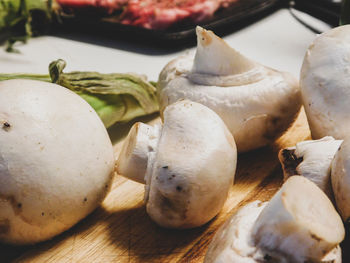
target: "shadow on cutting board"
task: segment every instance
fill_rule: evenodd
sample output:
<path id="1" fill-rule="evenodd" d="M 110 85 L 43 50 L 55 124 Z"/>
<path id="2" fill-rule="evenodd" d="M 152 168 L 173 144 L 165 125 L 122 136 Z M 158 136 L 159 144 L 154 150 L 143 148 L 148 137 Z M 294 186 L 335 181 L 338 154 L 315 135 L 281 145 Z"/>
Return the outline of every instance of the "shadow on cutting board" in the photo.
<path id="1" fill-rule="evenodd" d="M 196 239 L 200 238 L 207 229 L 210 223 L 198 228 L 181 230 L 161 228 L 153 222 L 147 214 L 144 206 L 139 206 L 141 207 L 117 211 L 111 214 L 108 221 L 109 227 L 109 237 L 111 242 L 116 246 L 119 252 L 122 248 L 125 252 L 118 256 L 127 257 L 129 262 L 162 262 L 171 255 L 173 259 L 181 256 L 188 250 L 188 246 L 192 244 Z M 121 220 L 124 222 L 124 226 L 119 229 L 116 226 L 116 222 L 120 222 Z"/>

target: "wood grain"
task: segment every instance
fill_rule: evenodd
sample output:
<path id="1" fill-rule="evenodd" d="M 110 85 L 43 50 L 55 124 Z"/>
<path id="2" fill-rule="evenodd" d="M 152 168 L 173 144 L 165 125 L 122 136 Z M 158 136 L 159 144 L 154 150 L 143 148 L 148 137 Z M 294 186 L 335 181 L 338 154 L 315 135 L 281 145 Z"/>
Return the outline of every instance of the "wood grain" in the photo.
<path id="1" fill-rule="evenodd" d="M 264 148 L 248 153 L 239 155 L 236 177 L 227 201 L 219 215 L 203 227 L 187 230 L 174 230 L 161 228 L 151 221 L 146 212 L 143 203 L 144 186 L 126 179 L 120 176 L 116 176 L 111 191 L 101 206 L 85 219 L 66 232 L 49 241 L 34 246 L 20 247 L 14 247 L 0 244 L 0 262 L 137 262 L 202 262 L 210 241 L 220 225 L 233 213 L 243 205 L 254 200 L 268 200 L 282 184 L 282 173 L 277 156 L 278 150 L 283 147 L 295 145 L 296 142 L 304 140 L 310 137 L 305 115 L 302 111 L 295 123 L 273 146 Z M 131 125 L 130 123 L 115 126 L 109 131 L 117 154 L 120 149 L 121 144 Z M 158 122 L 156 115 L 141 120 L 145 121 Z"/>

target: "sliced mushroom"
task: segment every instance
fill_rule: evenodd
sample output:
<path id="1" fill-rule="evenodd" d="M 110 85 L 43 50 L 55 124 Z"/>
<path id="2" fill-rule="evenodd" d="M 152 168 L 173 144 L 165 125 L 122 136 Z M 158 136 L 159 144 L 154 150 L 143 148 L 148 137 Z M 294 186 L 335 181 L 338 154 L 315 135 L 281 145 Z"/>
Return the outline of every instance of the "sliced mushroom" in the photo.
<path id="1" fill-rule="evenodd" d="M 349 139 L 345 139 L 338 151 L 335 155 L 332 165 L 331 177 L 332 185 L 337 207 L 340 214 L 345 222 L 349 223 L 350 215 L 350 143 Z"/>
<path id="2" fill-rule="evenodd" d="M 302 99 L 313 138 L 318 139 L 328 135 L 338 139 L 343 139 L 349 135 L 350 111 L 350 95 L 349 88 L 350 76 L 349 72 L 350 64 L 350 25 L 345 25 L 333 29 L 318 36 L 310 46 L 305 56 L 301 71 L 300 82 Z"/>
<path id="3" fill-rule="evenodd" d="M 117 163 L 117 171 L 122 175 L 139 182 L 145 181 L 146 185 L 145 199 L 148 215 L 161 226 L 176 228 L 188 228 L 202 225 L 214 217 L 221 209 L 227 197 L 229 189 L 233 182 L 236 167 L 237 153 L 234 139 L 223 122 L 217 114 L 208 108 L 198 103 L 184 100 L 168 106 L 163 114 L 165 124 L 160 128 L 154 128 L 142 123 L 134 125 L 122 150 Z M 142 167 L 137 174 L 133 167 Z"/>
<path id="4" fill-rule="evenodd" d="M 160 73 L 158 84 L 158 94 L 161 112 L 168 105 L 182 99 L 189 99 L 205 105 L 215 111 L 223 120 L 235 138 L 239 152 L 251 150 L 266 145 L 282 134 L 293 121 L 300 108 L 300 93 L 297 80 L 288 73 L 280 72 L 261 65 L 245 57 L 233 49 L 225 42 L 210 31 L 209 32 L 198 26 L 196 30 L 198 42 L 195 58 L 190 55 L 181 56 L 170 62 Z"/>
<path id="5" fill-rule="evenodd" d="M 340 217 L 326 195 L 312 182 L 302 176 L 291 176 L 267 204 L 256 202 L 247 205 L 240 210 L 220 228 L 209 247 L 206 257 L 205 262 L 226 263 L 253 263 L 272 262 L 293 263 L 316 262 L 341 262 L 341 251 L 339 244 L 344 238 L 344 228 Z"/>
<path id="6" fill-rule="evenodd" d="M 290 176 L 299 175 L 306 177 L 313 182 L 323 190 L 332 201 L 333 199 L 333 193 L 331 183 L 331 166 L 334 156 L 341 144 L 343 140 L 336 140 L 332 137 L 328 136 L 321 139 L 305 141 L 297 143 L 295 147 L 291 147 L 283 149 L 280 151 L 278 156 L 283 168 L 284 180 L 287 180 Z"/>

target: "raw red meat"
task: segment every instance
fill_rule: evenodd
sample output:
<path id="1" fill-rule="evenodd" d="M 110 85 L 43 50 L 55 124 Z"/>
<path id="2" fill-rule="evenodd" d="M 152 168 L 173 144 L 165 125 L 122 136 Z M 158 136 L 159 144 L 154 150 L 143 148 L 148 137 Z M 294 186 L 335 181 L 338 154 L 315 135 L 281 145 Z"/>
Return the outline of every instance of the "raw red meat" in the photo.
<path id="1" fill-rule="evenodd" d="M 188 19 L 196 23 L 211 17 L 214 13 L 221 5 L 221 1 L 215 0 L 176 0 L 172 1 L 166 0 L 130 0 L 127 5 L 124 12 L 121 17 L 121 23 L 138 26 L 151 29 L 163 29 L 167 28 L 176 22 L 186 19 Z"/>
<path id="2" fill-rule="evenodd" d="M 165 29 L 178 22 L 186 20 L 195 23 L 201 22 L 213 16 L 213 15 L 219 8 L 228 6 L 231 3 L 239 0 L 56 0 L 63 8 L 68 8 L 72 10 L 77 10 L 85 8 L 96 8 L 104 10 L 108 15 L 115 14 L 117 10 L 122 14 L 118 17 L 118 21 L 123 24 L 144 27 L 144 28 L 161 30 Z"/>

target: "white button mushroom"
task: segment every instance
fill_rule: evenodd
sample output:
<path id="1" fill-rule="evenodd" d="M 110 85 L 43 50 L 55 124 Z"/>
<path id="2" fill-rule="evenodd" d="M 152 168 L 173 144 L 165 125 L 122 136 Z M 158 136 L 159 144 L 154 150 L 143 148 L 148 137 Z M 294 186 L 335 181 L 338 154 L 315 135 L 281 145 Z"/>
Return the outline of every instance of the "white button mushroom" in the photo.
<path id="1" fill-rule="evenodd" d="M 308 49 L 301 70 L 300 83 L 302 98 L 313 139 L 318 139 L 327 136 L 332 136 L 337 139 L 343 139 L 348 136 L 349 132 L 350 114 L 350 89 L 349 91 L 350 76 L 349 72 L 350 66 L 350 25 L 345 25 L 333 29 L 318 36 Z"/>
<path id="2" fill-rule="evenodd" d="M 229 262 L 240 263 L 277 262 L 290 263 L 319 262 L 328 262 L 341 263 L 341 250 L 339 246 L 345 235 L 342 222 L 331 202 L 323 192 L 312 182 L 302 176 L 292 176 L 284 183 L 282 187 L 267 204 L 254 202 L 244 207 L 240 210 L 220 228 L 209 247 L 205 260 L 206 263 L 214 262 L 219 263 Z"/>
<path id="3" fill-rule="evenodd" d="M 117 164 L 118 173 L 136 181 L 146 183 L 145 199 L 147 211 L 151 218 L 161 226 L 175 228 L 185 228 L 196 227 L 204 224 L 214 217 L 221 209 L 227 198 L 228 192 L 233 182 L 236 167 L 237 153 L 234 139 L 223 122 L 217 114 L 208 108 L 198 103 L 184 100 L 168 106 L 163 113 L 164 122 L 162 127 L 153 127 L 143 124 L 135 124 L 132 128 L 120 154 Z M 139 168 L 138 172 L 134 167 Z"/>
<path id="4" fill-rule="evenodd" d="M 331 182 L 331 165 L 334 157 L 343 140 L 336 140 L 332 137 L 328 136 L 318 140 L 310 140 L 297 143 L 295 147 L 291 147 L 280 150 L 278 157 L 282 165 L 285 180 L 294 175 L 300 175 L 305 177 L 312 181 L 324 191 L 331 200 L 334 200 Z"/>
<path id="5" fill-rule="evenodd" d="M 284 132 L 293 121 L 300 108 L 300 90 L 296 79 L 287 73 L 277 71 L 261 65 L 245 57 L 233 49 L 211 31 L 207 31 L 197 26 L 197 51 L 194 59 L 189 55 L 182 56 L 170 62 L 160 73 L 157 90 L 161 112 L 168 105 L 180 99 L 187 99 L 198 102 L 214 110 L 223 120 L 233 135 L 239 152 L 251 150 L 266 145 Z"/>
<path id="6" fill-rule="evenodd" d="M 336 203 L 338 210 L 344 221 L 349 223 L 350 217 L 350 143 L 349 139 L 345 139 L 341 146 L 336 154 L 332 164 L 331 179 L 334 194 Z"/>
<path id="7" fill-rule="evenodd" d="M 10 80 L 0 82 L 0 241 L 15 244 L 29 244 L 49 239 L 66 230 L 94 210 L 104 198 L 109 188 L 114 172 L 114 159 L 113 148 L 107 132 L 100 119 L 91 107 L 77 95 L 63 87 L 54 84 L 29 80 Z"/>

